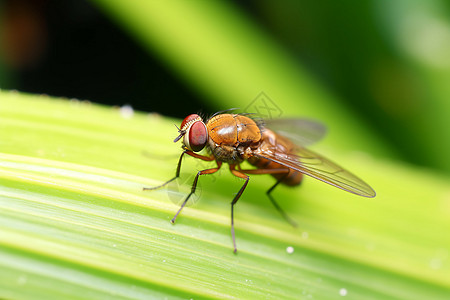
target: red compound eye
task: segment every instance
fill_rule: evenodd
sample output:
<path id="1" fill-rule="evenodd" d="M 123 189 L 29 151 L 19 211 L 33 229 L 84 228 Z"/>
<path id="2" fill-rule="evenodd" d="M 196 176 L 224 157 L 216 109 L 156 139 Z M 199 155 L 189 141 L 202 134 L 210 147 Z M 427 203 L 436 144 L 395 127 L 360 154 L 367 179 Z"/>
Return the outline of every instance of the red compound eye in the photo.
<path id="1" fill-rule="evenodd" d="M 202 120 L 200 116 L 196 114 L 190 114 L 192 115 L 188 115 L 182 122 L 180 128 L 182 130 L 187 131 L 190 124 L 189 123 L 193 124 L 192 123 L 193 121 L 197 119 L 200 121 Z"/>
<path id="2" fill-rule="evenodd" d="M 174 140 L 174 142 L 176 142 L 184 136 L 186 135 L 186 133 L 193 124 L 198 121 L 202 121 L 201 117 L 199 115 L 195 114 L 190 114 L 192 115 L 189 115 L 183 120 L 179 129 L 179 134 Z"/>
<path id="3" fill-rule="evenodd" d="M 207 129 L 205 124 L 201 121 L 196 121 L 188 128 L 184 138 L 184 143 L 188 149 L 189 149 L 195 152 L 201 151 L 206 145 L 208 137 Z"/>

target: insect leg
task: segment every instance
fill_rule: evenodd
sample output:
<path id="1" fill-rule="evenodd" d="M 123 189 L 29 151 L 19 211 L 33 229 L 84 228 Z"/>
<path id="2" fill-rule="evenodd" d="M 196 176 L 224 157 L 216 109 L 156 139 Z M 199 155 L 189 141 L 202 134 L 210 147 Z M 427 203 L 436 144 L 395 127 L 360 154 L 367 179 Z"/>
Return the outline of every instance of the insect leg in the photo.
<path id="1" fill-rule="evenodd" d="M 279 183 L 281 183 L 289 174 L 289 169 L 284 168 L 280 168 L 278 169 L 257 169 L 243 170 L 241 169 L 240 171 L 247 174 L 281 174 L 285 173 L 284 176 L 277 180 L 277 181 L 266 193 L 269 199 L 274 206 L 277 210 L 283 217 L 284 219 L 294 227 L 298 227 L 297 226 L 296 222 L 291 219 L 286 213 L 278 204 L 272 196 L 271 193 Z"/>
<path id="2" fill-rule="evenodd" d="M 195 193 L 198 180 L 199 176 L 202 175 L 208 174 L 212 174 L 218 171 L 220 168 L 222 164 L 222 162 L 220 161 L 215 161 L 217 162 L 217 166 L 216 168 L 206 169 L 198 172 L 195 178 L 191 188 L 191 192 L 188 195 L 183 202 L 181 206 L 175 215 L 171 220 L 171 223 L 175 223 L 175 221 L 177 217 L 186 204 L 190 197 Z"/>
<path id="3" fill-rule="evenodd" d="M 214 160 L 214 157 L 212 156 L 209 157 L 200 155 L 193 152 L 189 150 L 184 150 L 181 154 L 179 159 L 177 167 L 176 174 L 174 177 L 167 181 L 162 184 L 155 187 L 148 188 L 146 187 L 143 188 L 144 191 L 149 190 L 153 190 L 158 189 L 166 185 L 174 180 L 179 177 L 181 169 L 182 157 L 183 159 L 184 154 L 187 154 L 196 158 L 201 159 L 206 161 L 210 161 Z"/>
<path id="4" fill-rule="evenodd" d="M 282 178 L 278 179 L 276 183 L 270 188 L 269 189 L 266 193 L 271 202 L 277 210 L 284 218 L 284 219 L 294 227 L 297 227 L 297 223 L 291 218 L 287 215 L 285 211 L 281 208 L 272 196 L 271 193 L 277 185 L 285 179 L 289 173 L 286 173 Z"/>
<path id="5" fill-rule="evenodd" d="M 234 249 L 234 253 L 238 252 L 237 251 L 236 243 L 235 239 L 234 222 L 234 206 L 237 202 L 244 191 L 247 185 L 249 180 L 249 176 L 241 172 L 242 171 L 235 170 L 235 165 L 230 165 L 230 170 L 232 174 L 240 178 L 245 179 L 245 182 L 239 191 L 234 198 L 231 204 L 231 231 Z"/>
<path id="6" fill-rule="evenodd" d="M 213 155 L 209 156 L 204 156 L 196 153 L 190 150 L 185 150 L 184 152 L 189 155 L 195 158 L 196 158 L 206 161 L 211 161 L 215 160 L 215 157 Z"/>

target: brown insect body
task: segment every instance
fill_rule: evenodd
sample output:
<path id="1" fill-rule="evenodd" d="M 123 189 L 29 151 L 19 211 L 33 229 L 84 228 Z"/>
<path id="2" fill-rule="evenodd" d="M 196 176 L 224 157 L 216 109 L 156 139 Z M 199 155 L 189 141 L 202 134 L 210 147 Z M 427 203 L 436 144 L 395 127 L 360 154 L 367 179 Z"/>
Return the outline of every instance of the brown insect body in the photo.
<path id="1" fill-rule="evenodd" d="M 182 121 L 179 131 L 179 136 L 174 139 L 174 143 L 183 138 L 183 151 L 179 159 L 175 177 L 157 187 L 144 189 L 155 189 L 163 186 L 179 177 L 182 159 L 185 154 L 206 161 L 216 161 L 217 167 L 198 171 L 193 183 L 190 194 L 186 197 L 180 208 L 171 221 L 174 223 L 176 218 L 189 199 L 195 192 L 199 176 L 216 173 L 224 162 L 229 164 L 230 171 L 233 175 L 246 180 L 231 202 L 231 230 L 233 239 L 234 251 L 236 252 L 233 211 L 235 205 L 244 191 L 249 181 L 249 174 L 269 174 L 278 180 L 267 192 L 269 199 L 286 220 L 295 226 L 295 224 L 278 205 L 270 194 L 277 185 L 281 183 L 291 186 L 300 185 L 304 174 L 351 193 L 365 197 L 375 197 L 375 191 L 363 181 L 351 173 L 320 155 L 303 147 L 320 139 L 325 131 L 323 126 L 313 121 L 298 119 L 274 120 L 270 121 L 270 126 L 278 127 L 282 134 L 280 134 L 258 123 L 245 115 L 224 113 L 214 115 L 204 123 L 203 119 L 197 114 L 191 114 Z M 240 164 L 246 160 L 258 169 L 242 170 Z M 209 157 L 197 153 L 206 148 L 210 153 Z"/>
<path id="2" fill-rule="evenodd" d="M 220 114 L 208 120 L 206 124 L 209 134 L 209 140 L 208 147 L 214 157 L 221 161 L 233 164 L 238 164 L 247 159 L 251 164 L 259 169 L 285 169 L 289 172 L 285 174 L 276 173 L 271 175 L 282 183 L 287 185 L 294 186 L 300 184 L 303 177 L 302 173 L 286 167 L 280 164 L 267 159 L 254 156 L 254 153 L 266 153 L 270 151 L 289 154 L 293 154 L 298 147 L 288 139 L 260 126 L 252 119 L 248 117 L 236 114 Z"/>

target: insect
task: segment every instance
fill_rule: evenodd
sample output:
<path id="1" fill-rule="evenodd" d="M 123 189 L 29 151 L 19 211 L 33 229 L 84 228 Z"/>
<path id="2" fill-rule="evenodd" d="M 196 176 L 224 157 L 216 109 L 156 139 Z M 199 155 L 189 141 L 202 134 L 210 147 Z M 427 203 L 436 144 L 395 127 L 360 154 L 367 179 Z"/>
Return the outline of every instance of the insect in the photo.
<path id="1" fill-rule="evenodd" d="M 160 185 L 152 188 L 144 188 L 144 190 L 153 190 L 164 186 L 179 177 L 183 155 L 188 155 L 206 161 L 216 161 L 217 167 L 198 171 L 193 182 L 190 193 L 186 196 L 179 209 L 171 220 L 173 224 L 191 196 L 195 193 L 199 176 L 215 173 L 220 169 L 223 163 L 227 163 L 232 174 L 244 180 L 244 183 L 231 202 L 231 233 L 233 242 L 234 252 L 237 252 L 234 228 L 234 207 L 246 188 L 249 181 L 249 174 L 271 174 L 276 180 L 275 184 L 266 193 L 274 206 L 288 222 L 295 226 L 295 224 L 281 208 L 270 194 L 279 183 L 291 186 L 300 185 L 304 174 L 351 193 L 365 197 L 375 197 L 376 193 L 369 185 L 351 173 L 320 155 L 304 147 L 318 140 L 326 133 L 324 127 L 318 123 L 312 121 L 299 119 L 287 119 L 271 120 L 263 123 L 251 118 L 249 114 L 231 114 L 226 111 L 215 114 L 205 121 L 197 114 L 188 115 L 182 122 L 174 142 L 182 140 L 182 152 L 178 161 L 175 177 Z M 257 169 L 242 169 L 240 164 L 246 160 Z M 207 149 L 208 155 L 199 154 L 203 149 Z"/>

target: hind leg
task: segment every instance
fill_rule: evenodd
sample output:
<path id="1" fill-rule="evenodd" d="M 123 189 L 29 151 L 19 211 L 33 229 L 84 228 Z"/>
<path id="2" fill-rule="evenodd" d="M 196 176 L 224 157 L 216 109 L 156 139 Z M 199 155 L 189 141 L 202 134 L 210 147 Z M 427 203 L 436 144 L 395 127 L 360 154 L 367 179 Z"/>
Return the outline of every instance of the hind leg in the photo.
<path id="1" fill-rule="evenodd" d="M 256 174 L 254 175 L 263 174 L 283 174 L 283 176 L 279 179 L 278 179 L 276 183 L 266 191 L 266 193 L 269 199 L 274 206 L 284 219 L 294 227 L 298 227 L 295 221 L 287 215 L 285 211 L 281 208 L 272 196 L 271 193 L 275 188 L 280 183 L 289 175 L 290 169 L 280 168 L 278 169 L 256 169 L 244 170 L 240 169 L 241 172 L 248 174 Z"/>
<path id="2" fill-rule="evenodd" d="M 266 193 L 271 202 L 277 210 L 283 217 L 284 219 L 294 227 L 297 227 L 297 223 L 290 217 L 287 214 L 278 204 L 272 196 L 271 193 L 280 182 L 281 182 L 287 177 L 288 173 L 286 173 L 286 175 L 279 179 Z"/>

